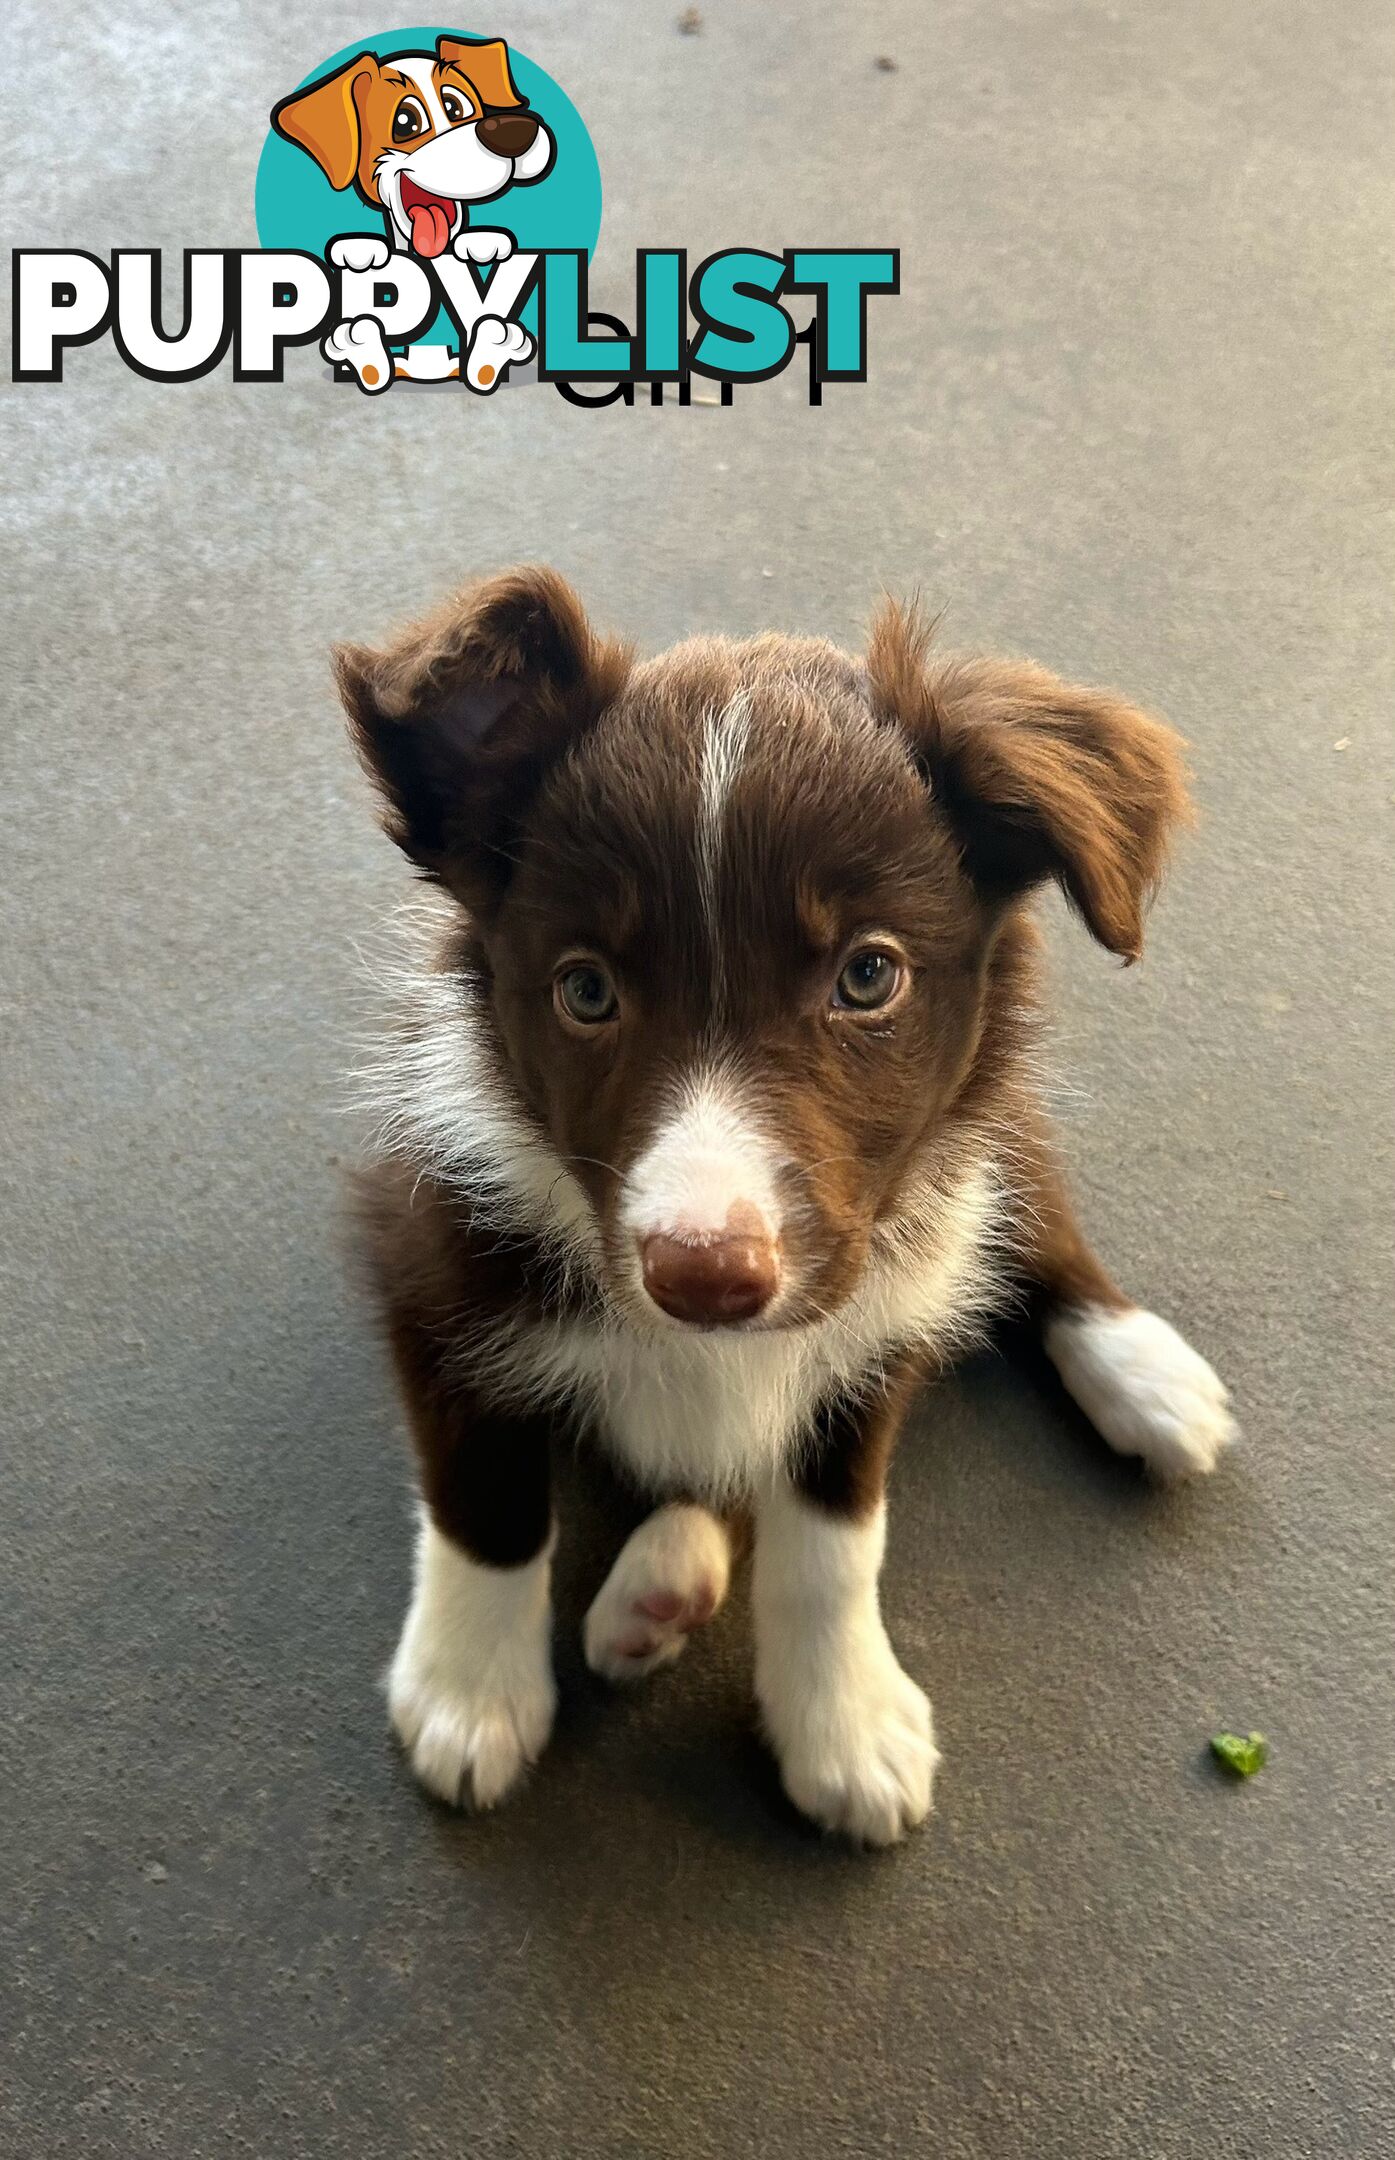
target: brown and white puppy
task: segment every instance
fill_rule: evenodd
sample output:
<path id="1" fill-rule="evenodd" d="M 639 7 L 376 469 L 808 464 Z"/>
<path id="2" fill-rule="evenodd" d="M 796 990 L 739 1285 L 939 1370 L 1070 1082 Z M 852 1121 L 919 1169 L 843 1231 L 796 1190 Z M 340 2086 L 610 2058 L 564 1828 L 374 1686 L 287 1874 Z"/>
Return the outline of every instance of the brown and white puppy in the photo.
<path id="1" fill-rule="evenodd" d="M 886 606 L 863 659 L 811 638 L 695 639 L 647 662 L 591 629 L 575 595 L 554 572 L 525 568 L 471 587 L 384 652 L 341 649 L 338 678 L 357 744 L 385 800 L 389 832 L 441 895 L 435 944 L 408 981 L 403 1022 L 375 1073 L 384 1145 L 365 1192 L 376 1280 L 419 1458 L 423 1507 L 415 1592 L 388 1684 L 393 1721 L 421 1781 L 450 1802 L 496 1803 L 543 1748 L 551 1725 L 549 1432 L 559 1418 L 586 1422 L 661 1504 L 624 1548 L 586 1617 L 585 1651 L 597 1672 L 630 1679 L 672 1659 L 726 1593 L 732 1507 L 754 1516 L 755 1691 L 790 1797 L 815 1820 L 870 1844 L 889 1843 L 928 1813 L 936 1754 L 927 1699 L 897 1663 L 878 1612 L 886 1466 L 914 1386 L 1025 1287 L 1066 1384 L 1109 1442 L 1167 1477 L 1212 1469 L 1231 1432 L 1223 1386 L 1171 1327 L 1114 1288 L 1075 1227 L 1033 1077 L 1034 889 L 1055 878 L 1102 945 L 1131 961 L 1185 794 L 1176 737 L 1112 695 L 1071 687 L 1027 663 L 939 658 L 912 614 Z"/>
<path id="2" fill-rule="evenodd" d="M 401 52 L 384 62 L 369 50 L 279 102 L 271 114 L 274 128 L 312 157 L 336 191 L 353 187 L 364 202 L 383 212 L 392 247 L 433 259 L 465 233 L 470 205 L 494 200 L 513 185 L 537 182 L 549 171 L 556 150 L 550 132 L 515 89 L 503 40 L 472 41 L 443 35 L 433 52 Z"/>
<path id="3" fill-rule="evenodd" d="M 512 187 L 540 182 L 552 168 L 556 147 L 550 131 L 514 86 L 506 42 L 441 36 L 434 51 L 403 51 L 383 60 L 369 50 L 280 101 L 270 115 L 274 129 L 312 157 L 336 192 L 352 189 L 385 220 L 386 240 L 348 234 L 331 242 L 329 261 L 358 272 L 388 268 L 393 250 L 433 260 L 447 252 L 479 265 L 504 262 L 514 251 L 514 234 L 500 227 L 470 227 L 470 206 L 494 201 Z M 459 358 L 444 346 L 421 343 L 394 361 L 376 319 L 369 314 L 335 327 L 321 344 L 325 358 L 353 368 L 365 390 L 384 390 L 394 375 L 436 380 L 459 373 Z M 490 393 L 511 367 L 530 359 L 534 341 L 520 324 L 486 311 L 471 330 L 466 358 L 467 381 L 476 392 Z"/>

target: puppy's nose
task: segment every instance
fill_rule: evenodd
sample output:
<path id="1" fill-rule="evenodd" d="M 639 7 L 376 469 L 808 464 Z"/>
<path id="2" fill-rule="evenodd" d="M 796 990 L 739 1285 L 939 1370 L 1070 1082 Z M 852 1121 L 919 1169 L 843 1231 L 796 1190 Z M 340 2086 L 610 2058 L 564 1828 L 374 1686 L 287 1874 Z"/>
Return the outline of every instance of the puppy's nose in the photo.
<path id="1" fill-rule="evenodd" d="M 532 145 L 538 132 L 539 122 L 533 114 L 528 112 L 488 114 L 477 123 L 477 135 L 486 147 L 500 156 L 516 158 L 524 154 Z"/>
<path id="2" fill-rule="evenodd" d="M 700 1241 L 688 1241 L 657 1233 L 643 1239 L 640 1247 L 645 1288 L 655 1303 L 672 1317 L 691 1323 L 712 1325 L 731 1324 L 752 1318 L 769 1304 L 779 1283 L 776 1247 L 768 1238 L 728 1233 Z"/>

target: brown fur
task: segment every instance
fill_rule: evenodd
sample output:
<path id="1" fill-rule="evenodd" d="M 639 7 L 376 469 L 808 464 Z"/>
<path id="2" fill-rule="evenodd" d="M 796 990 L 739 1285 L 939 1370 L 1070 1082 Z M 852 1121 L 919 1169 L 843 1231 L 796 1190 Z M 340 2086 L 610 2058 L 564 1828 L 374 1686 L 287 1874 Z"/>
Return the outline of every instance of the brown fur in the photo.
<path id="1" fill-rule="evenodd" d="M 392 117 L 399 101 L 413 86 L 373 53 L 365 51 L 330 75 L 297 91 L 279 102 L 271 116 L 275 129 L 315 159 L 336 191 L 354 185 L 364 202 L 382 206 L 375 166 L 379 153 L 391 143 Z M 453 87 L 469 105 L 473 117 L 489 111 L 522 110 L 526 102 L 516 92 L 509 69 L 507 47 L 502 40 L 479 41 L 439 38 L 432 73 L 437 88 Z M 424 144 L 434 133 L 427 114 L 427 127 L 413 139 L 413 148 Z"/>
<path id="2" fill-rule="evenodd" d="M 402 1163 L 383 1162 L 359 1182 L 359 1214 L 373 1280 L 420 1468 L 423 1496 L 439 1528 L 475 1557 L 492 1565 L 512 1565 L 531 1557 L 546 1540 L 550 1519 L 549 1423 L 544 1417 L 503 1411 L 473 1384 L 456 1351 L 479 1321 L 524 1309 L 543 1312 L 556 1303 L 548 1271 L 536 1247 L 527 1240 L 500 1241 L 476 1232 L 466 1209 L 432 1180 L 420 1178 Z"/>
<path id="3" fill-rule="evenodd" d="M 888 1467 L 918 1382 L 924 1377 L 922 1360 L 909 1356 L 898 1359 L 871 1389 L 854 1398 L 836 1398 L 819 1406 L 810 1445 L 798 1461 L 793 1478 L 798 1490 L 817 1507 L 857 1520 L 870 1515 L 882 1499 Z"/>
<path id="4" fill-rule="evenodd" d="M 506 574 L 463 591 L 403 632 L 384 654 L 345 644 L 334 655 L 338 685 L 359 755 L 383 794 L 388 834 L 432 881 L 442 883 L 477 914 L 490 915 L 509 883 L 521 825 L 549 768 L 574 746 L 621 690 L 630 663 L 627 647 L 594 634 L 575 594 L 555 572 L 528 569 Z"/>
<path id="5" fill-rule="evenodd" d="M 934 657 L 928 629 L 912 612 L 890 602 L 874 623 L 867 664 L 876 696 L 907 733 L 960 838 L 966 866 L 985 895 L 1011 898 L 1054 876 L 1099 942 L 1131 963 L 1141 952 L 1144 913 L 1161 879 L 1171 832 L 1188 811 L 1180 742 L 1172 730 L 1109 693 L 1068 686 L 1032 663 Z"/>

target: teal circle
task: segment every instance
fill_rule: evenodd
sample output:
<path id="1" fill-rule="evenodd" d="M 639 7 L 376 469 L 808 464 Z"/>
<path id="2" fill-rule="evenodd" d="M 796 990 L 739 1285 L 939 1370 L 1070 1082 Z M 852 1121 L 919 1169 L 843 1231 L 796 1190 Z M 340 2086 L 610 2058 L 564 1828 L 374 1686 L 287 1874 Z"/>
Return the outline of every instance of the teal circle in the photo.
<path id="1" fill-rule="evenodd" d="M 572 102 L 547 72 L 510 45 L 509 64 L 516 86 L 553 135 L 557 150 L 551 171 L 539 182 L 519 185 L 480 209 L 480 223 L 497 218 L 514 235 L 519 250 L 584 249 L 590 258 L 599 236 L 602 203 L 599 165 L 588 131 Z M 269 249 L 302 249 L 322 258 L 332 238 L 348 232 L 384 237 L 384 219 L 351 188 L 336 192 L 308 153 L 270 130 L 260 155 L 255 182 L 255 220 L 260 246 Z M 403 52 L 434 51 L 439 36 L 466 37 L 484 34 L 444 25 L 406 28 L 362 37 L 327 57 L 291 88 L 303 88 L 367 50 L 384 60 Z M 452 342 L 457 333 L 443 309 L 416 342 Z M 536 295 L 528 300 L 520 319 L 536 335 Z"/>

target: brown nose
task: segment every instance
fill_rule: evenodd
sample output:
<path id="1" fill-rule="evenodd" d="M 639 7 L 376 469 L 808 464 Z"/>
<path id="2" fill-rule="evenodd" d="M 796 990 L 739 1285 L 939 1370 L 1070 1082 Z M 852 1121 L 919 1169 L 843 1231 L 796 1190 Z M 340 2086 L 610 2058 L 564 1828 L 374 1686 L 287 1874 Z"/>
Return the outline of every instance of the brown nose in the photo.
<path id="1" fill-rule="evenodd" d="M 725 1235 L 695 1243 L 664 1235 L 651 1235 L 641 1242 L 644 1285 L 652 1300 L 671 1316 L 694 1324 L 730 1324 L 752 1318 L 770 1303 L 778 1284 L 777 1250 L 769 1239 L 742 1235 Z"/>
<path id="2" fill-rule="evenodd" d="M 537 135 L 539 123 L 533 114 L 526 112 L 489 114 L 477 123 L 477 135 L 486 147 L 500 156 L 518 158 L 530 148 Z"/>

